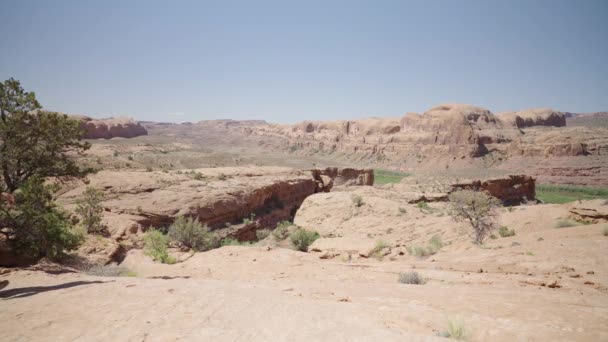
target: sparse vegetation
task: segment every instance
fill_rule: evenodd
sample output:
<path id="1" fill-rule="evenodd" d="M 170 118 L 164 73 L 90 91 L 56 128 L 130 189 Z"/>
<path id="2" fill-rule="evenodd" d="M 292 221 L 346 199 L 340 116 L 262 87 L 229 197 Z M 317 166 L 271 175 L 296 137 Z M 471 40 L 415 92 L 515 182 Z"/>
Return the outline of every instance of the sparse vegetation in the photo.
<path id="1" fill-rule="evenodd" d="M 441 335 L 451 339 L 462 340 L 467 340 L 469 335 L 464 321 L 461 317 L 449 317 L 448 320 L 447 330 L 443 333 Z"/>
<path id="2" fill-rule="evenodd" d="M 431 210 L 430 206 L 425 202 L 418 202 L 416 205 L 418 209 L 425 211 L 423 210 L 429 211 Z"/>
<path id="3" fill-rule="evenodd" d="M 407 212 L 407 210 L 405 208 L 401 207 L 398 208 L 399 214 L 406 214 Z"/>
<path id="4" fill-rule="evenodd" d="M 103 208 L 101 205 L 103 198 L 103 193 L 100 191 L 92 187 L 87 187 L 84 192 L 82 197 L 74 211 L 79 215 L 81 223 L 88 233 L 102 233 L 105 228 L 102 223 L 102 218 Z"/>
<path id="5" fill-rule="evenodd" d="M 230 237 L 226 237 L 220 242 L 220 246 L 222 247 L 227 246 L 245 246 L 250 245 L 253 243 L 246 241 L 241 241 L 237 239 Z"/>
<path id="6" fill-rule="evenodd" d="M 385 248 L 389 248 L 390 246 L 388 243 L 382 240 L 377 240 L 374 248 L 370 251 L 369 256 L 378 259 L 382 259 L 383 255 L 381 253 Z"/>
<path id="7" fill-rule="evenodd" d="M 292 244 L 296 250 L 306 252 L 308 251 L 308 247 L 317 239 L 321 236 L 316 231 L 312 231 L 300 228 L 292 232 L 289 236 Z"/>
<path id="8" fill-rule="evenodd" d="M 286 239 L 289 235 L 289 228 L 294 225 L 293 224 L 292 222 L 288 221 L 282 221 L 277 226 L 271 233 L 273 238 L 277 241 L 282 241 Z"/>
<path id="9" fill-rule="evenodd" d="M 557 223 L 555 224 L 555 228 L 564 228 L 578 226 L 583 224 L 581 223 L 565 219 L 564 219 L 557 221 Z"/>
<path id="10" fill-rule="evenodd" d="M 354 193 L 351 197 L 351 199 L 353 203 L 356 207 L 361 207 L 364 203 L 362 196 L 355 194 Z"/>
<path id="11" fill-rule="evenodd" d="M 217 178 L 219 179 L 217 180 L 224 180 L 228 179 L 228 176 L 223 173 L 220 173 Z"/>
<path id="12" fill-rule="evenodd" d="M 455 221 L 460 222 L 467 222 L 473 229 L 475 243 L 481 244 L 488 233 L 495 229 L 500 203 L 496 198 L 484 192 L 469 190 L 460 190 L 454 192 L 449 195 L 450 207 L 451 207 L 450 214 Z"/>
<path id="13" fill-rule="evenodd" d="M 429 244 L 426 246 L 410 246 L 406 247 L 406 249 L 410 255 L 421 257 L 432 255 L 436 254 L 444 245 L 439 235 L 435 235 L 429 240 Z"/>
<path id="14" fill-rule="evenodd" d="M 512 229 L 510 229 L 506 226 L 501 226 L 498 231 L 499 235 L 504 238 L 507 237 L 515 236 L 516 234 L 514 230 Z"/>
<path id="15" fill-rule="evenodd" d="M 254 221 L 256 216 L 255 213 L 251 213 L 249 218 L 244 218 L 242 223 L 245 225 L 249 225 L 250 224 Z"/>
<path id="16" fill-rule="evenodd" d="M 271 231 L 270 229 L 262 229 L 256 231 L 256 237 L 258 241 L 266 239 L 269 235 L 270 235 Z"/>
<path id="17" fill-rule="evenodd" d="M 154 229 L 150 229 L 144 236 L 144 254 L 151 257 L 155 261 L 168 264 L 172 264 L 175 263 L 175 259 L 169 255 L 167 250 L 168 246 L 170 240 L 169 237 L 158 230 Z"/>
<path id="18" fill-rule="evenodd" d="M 405 177 L 409 176 L 411 174 L 394 171 L 379 169 L 374 169 L 374 184 L 380 185 L 385 184 L 394 183 L 398 183 Z"/>
<path id="19" fill-rule="evenodd" d="M 422 285 L 426 283 L 425 279 L 417 272 L 413 271 L 412 272 L 408 272 L 402 273 L 399 274 L 399 280 L 398 278 L 399 283 L 406 284 Z"/>
<path id="20" fill-rule="evenodd" d="M 536 186 L 536 193 L 538 199 L 546 203 L 554 203 L 559 204 L 571 202 L 578 200 L 586 200 L 604 198 L 608 198 L 608 188 L 582 186 L 566 185 L 557 185 L 541 184 Z"/>
<path id="21" fill-rule="evenodd" d="M 169 237 L 175 241 L 188 248 L 191 248 L 196 251 L 205 251 L 214 248 L 216 244 L 215 236 L 207 227 L 202 225 L 196 218 L 180 216 L 178 216 L 168 230 Z"/>
<path id="22" fill-rule="evenodd" d="M 602 232 L 603 236 L 608 236 L 608 225 L 606 225 L 605 227 L 604 225 Z"/>

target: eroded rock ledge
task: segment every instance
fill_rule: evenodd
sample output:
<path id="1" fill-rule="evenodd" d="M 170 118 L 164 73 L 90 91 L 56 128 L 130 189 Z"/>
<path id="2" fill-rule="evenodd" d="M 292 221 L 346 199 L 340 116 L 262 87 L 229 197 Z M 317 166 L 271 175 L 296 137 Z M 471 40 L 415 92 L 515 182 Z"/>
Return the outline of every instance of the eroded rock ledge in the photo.
<path id="1" fill-rule="evenodd" d="M 477 180 L 462 181 L 447 185 L 442 190 L 431 193 L 424 193 L 420 194 L 415 191 L 408 191 L 406 184 L 401 187 L 405 193 L 410 192 L 413 198 L 407 202 L 411 203 L 447 201 L 450 193 L 462 189 L 466 189 L 480 191 L 484 191 L 499 199 L 505 205 L 515 205 L 536 200 L 535 183 L 535 178 L 525 175 L 511 175 L 506 177 Z"/>
<path id="2" fill-rule="evenodd" d="M 60 196 L 59 201 L 70 210 L 75 206 L 86 186 L 92 186 L 104 192 L 104 220 L 112 237 L 117 240 L 124 239 L 152 227 L 162 228 L 170 225 L 177 216 L 182 215 L 196 217 L 203 223 L 227 236 L 231 236 L 244 240 L 254 240 L 256 230 L 263 227 L 271 227 L 283 220 L 291 219 L 305 198 L 317 192 L 328 192 L 334 184 L 343 185 L 373 185 L 373 170 L 340 169 L 330 168 L 323 170 L 296 170 L 278 167 L 225 167 L 184 171 L 158 172 L 132 171 L 128 172 L 104 171 L 90 176 L 89 184 L 77 184 L 70 190 Z"/>

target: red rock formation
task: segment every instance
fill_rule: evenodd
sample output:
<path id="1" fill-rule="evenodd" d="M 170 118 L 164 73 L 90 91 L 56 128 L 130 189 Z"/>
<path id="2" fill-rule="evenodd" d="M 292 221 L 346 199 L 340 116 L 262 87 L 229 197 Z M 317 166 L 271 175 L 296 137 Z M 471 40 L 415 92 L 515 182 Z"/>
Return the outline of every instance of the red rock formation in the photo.
<path id="1" fill-rule="evenodd" d="M 366 185 L 370 186 L 374 184 L 374 173 L 372 169 L 361 169 L 345 168 L 329 167 L 323 170 L 315 169 L 311 170 L 314 178 L 319 179 L 323 176 L 327 176 L 331 180 L 331 184 L 337 186 L 345 185 L 346 186 L 356 185 L 361 186 Z"/>
<path id="2" fill-rule="evenodd" d="M 113 118 L 97 120 L 86 117 L 78 117 L 81 121 L 81 126 L 85 132 L 84 139 L 109 139 L 117 137 L 130 138 L 148 134 L 147 130 L 140 123 L 128 118 Z"/>
<path id="3" fill-rule="evenodd" d="M 500 178 L 484 180 L 478 180 L 470 182 L 454 184 L 452 186 L 452 191 L 463 189 L 469 189 L 479 191 L 485 191 L 502 201 L 503 203 L 508 205 L 519 204 L 523 202 L 535 200 L 536 196 L 535 189 L 535 179 L 525 175 L 512 175 L 505 178 Z"/>
<path id="4" fill-rule="evenodd" d="M 501 119 L 519 128 L 524 128 L 538 126 L 543 126 L 562 127 L 566 126 L 566 116 L 564 113 L 553 110 L 549 108 L 541 108 L 537 109 L 532 109 L 515 112 L 504 113 L 499 115 Z"/>

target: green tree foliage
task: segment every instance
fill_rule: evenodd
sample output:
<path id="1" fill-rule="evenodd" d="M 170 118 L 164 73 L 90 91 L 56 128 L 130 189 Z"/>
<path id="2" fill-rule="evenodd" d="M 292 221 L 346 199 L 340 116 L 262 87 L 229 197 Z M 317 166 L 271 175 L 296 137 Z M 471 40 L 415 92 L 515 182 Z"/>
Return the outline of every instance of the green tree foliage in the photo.
<path id="1" fill-rule="evenodd" d="M 60 258 L 67 251 L 75 249 L 84 240 L 84 235 L 74 230 L 68 218 L 67 214 L 57 208 L 52 199 L 53 186 L 44 184 L 40 178 L 35 177 L 27 180 L 13 196 L 3 196 L 0 200 L 0 222 L 4 228 L 0 230 L 13 245 L 15 254 L 35 259 L 45 256 L 54 259 Z"/>
<path id="2" fill-rule="evenodd" d="M 61 179 L 83 176 L 91 170 L 80 168 L 69 154 L 80 153 L 90 148 L 90 144 L 81 142 L 82 132 L 78 121 L 70 118 L 66 115 L 42 111 L 40 106 L 33 92 L 26 92 L 21 86 L 19 82 L 12 78 L 0 83 L 0 169 L 2 180 L 0 184 L 2 192 L 14 193 L 25 182 L 30 178 L 36 176 L 41 178 L 54 177 Z"/>
<path id="3" fill-rule="evenodd" d="M 100 191 L 92 187 L 87 187 L 84 192 L 82 198 L 79 202 L 75 211 L 80 217 L 81 223 L 88 233 L 96 233 L 98 234 L 103 232 L 105 227 L 102 223 L 102 218 L 103 208 L 100 203 L 103 199 L 103 193 Z"/>
<path id="4" fill-rule="evenodd" d="M 55 187 L 45 184 L 45 180 L 61 181 L 85 175 L 92 170 L 80 168 L 72 156 L 81 153 L 91 146 L 87 143 L 81 142 L 82 132 L 78 121 L 63 115 L 43 111 L 33 92 L 26 92 L 17 81 L 12 78 L 0 83 L 0 191 L 2 199 L 0 203 L 0 230 L 12 245 L 14 253 L 35 258 L 44 256 L 59 257 L 67 250 L 75 248 L 82 239 L 81 235 L 75 234 L 67 215 L 57 209 L 53 202 L 52 195 Z"/>
<path id="5" fill-rule="evenodd" d="M 461 190 L 453 192 L 449 195 L 450 207 L 450 214 L 455 221 L 460 222 L 467 222 L 473 229 L 475 242 L 481 244 L 486 235 L 492 230 L 496 228 L 496 223 L 498 215 L 498 210 L 500 203 L 498 199 L 484 192 L 469 190 Z"/>

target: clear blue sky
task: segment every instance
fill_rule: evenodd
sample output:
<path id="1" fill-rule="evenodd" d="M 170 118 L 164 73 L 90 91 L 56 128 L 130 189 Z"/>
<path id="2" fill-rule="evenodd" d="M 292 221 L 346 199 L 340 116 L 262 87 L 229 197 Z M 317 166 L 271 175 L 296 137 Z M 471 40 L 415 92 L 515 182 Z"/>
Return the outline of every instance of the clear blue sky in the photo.
<path id="1" fill-rule="evenodd" d="M 583 112 L 608 110 L 608 0 L 562 1 L 486 1 L 371 1 L 85 1 L 14 1 L 0 0 L 0 79 L 11 77 L 21 80 L 25 88 L 34 91 L 47 109 L 98 116 L 126 115 L 142 120 L 165 121 L 196 121 L 215 118 L 264 119 L 275 122 L 293 122 L 308 119 L 339 119 L 369 116 L 399 116 L 408 111 L 421 112 L 437 104 L 449 102 L 469 103 L 485 107 L 495 112 L 545 106 L 564 111 Z"/>

